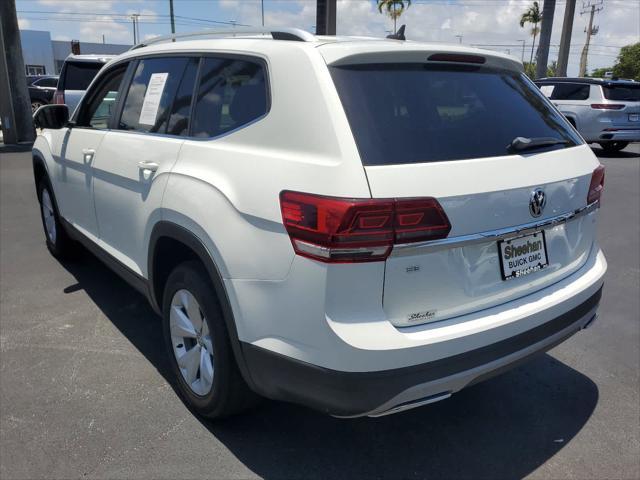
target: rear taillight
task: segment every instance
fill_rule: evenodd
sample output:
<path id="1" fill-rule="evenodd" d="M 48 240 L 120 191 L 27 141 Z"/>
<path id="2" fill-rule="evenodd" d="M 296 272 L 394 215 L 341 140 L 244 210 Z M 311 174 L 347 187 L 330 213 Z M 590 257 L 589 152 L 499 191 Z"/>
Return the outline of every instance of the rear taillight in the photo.
<path id="1" fill-rule="evenodd" d="M 281 210 L 284 224 L 297 254 L 325 262 L 340 263 L 379 261 L 386 259 L 391 252 L 394 244 L 415 242 L 447 237 L 451 227 L 447 217 L 439 203 L 434 198 L 404 199 L 358 199 L 327 197 L 297 192 L 285 191 L 280 194 Z"/>
<path id="2" fill-rule="evenodd" d="M 591 108 L 593 109 L 606 110 L 619 110 L 624 108 L 626 106 L 623 104 L 591 104 Z"/>
<path id="3" fill-rule="evenodd" d="M 52 100 L 54 104 L 64 104 L 65 102 L 64 94 L 62 91 L 58 90 L 56 90 L 53 96 L 53 100 Z"/>
<path id="4" fill-rule="evenodd" d="M 599 201 L 601 197 L 604 185 L 605 171 L 605 167 L 600 164 L 593 172 L 589 188 L 587 200 L 587 204 L 590 204 L 596 201 Z"/>

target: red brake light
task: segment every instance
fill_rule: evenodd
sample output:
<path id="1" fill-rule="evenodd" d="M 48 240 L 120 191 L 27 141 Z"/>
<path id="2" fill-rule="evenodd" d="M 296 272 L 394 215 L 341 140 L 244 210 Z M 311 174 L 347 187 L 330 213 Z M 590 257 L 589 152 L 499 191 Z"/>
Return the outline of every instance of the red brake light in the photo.
<path id="1" fill-rule="evenodd" d="M 431 198 L 403 200 L 399 199 L 358 199 L 327 197 L 297 192 L 285 191 L 280 194 L 281 210 L 284 224 L 297 254 L 328 263 L 380 261 L 386 259 L 391 252 L 394 243 L 408 243 L 446 237 L 451 228 L 446 215 L 437 201 Z"/>
<path id="2" fill-rule="evenodd" d="M 53 96 L 53 103 L 56 104 L 64 104 L 65 102 L 64 94 L 62 91 L 58 90 L 56 90 Z"/>
<path id="3" fill-rule="evenodd" d="M 593 109 L 612 110 L 619 110 L 624 108 L 626 106 L 623 104 L 591 104 L 591 108 Z"/>
<path id="4" fill-rule="evenodd" d="M 486 58 L 482 56 L 470 54 L 443 53 L 442 53 L 436 53 L 429 56 L 428 59 L 429 61 L 452 62 L 466 63 L 479 64 L 483 64 L 486 62 Z"/>
<path id="5" fill-rule="evenodd" d="M 601 197 L 604 185 L 605 171 L 605 167 L 600 164 L 593 172 L 589 188 L 587 200 L 587 204 L 590 204 L 596 201 L 599 201 Z"/>

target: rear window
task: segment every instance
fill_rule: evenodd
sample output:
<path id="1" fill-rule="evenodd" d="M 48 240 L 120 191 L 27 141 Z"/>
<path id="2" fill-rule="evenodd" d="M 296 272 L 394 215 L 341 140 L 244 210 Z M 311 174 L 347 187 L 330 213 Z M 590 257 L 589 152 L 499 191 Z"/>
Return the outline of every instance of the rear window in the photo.
<path id="1" fill-rule="evenodd" d="M 631 85 L 609 86 L 603 86 L 603 91 L 605 98 L 610 100 L 621 101 L 640 101 L 640 83 L 637 85 Z"/>
<path id="2" fill-rule="evenodd" d="M 64 80 L 61 84 L 65 90 L 86 90 L 93 79 L 102 67 L 103 63 L 85 62 L 67 62 L 65 65 L 65 69 Z"/>
<path id="3" fill-rule="evenodd" d="M 557 84 L 542 84 L 540 88 L 544 95 L 553 100 L 585 100 L 589 98 L 590 92 L 590 86 L 587 84 L 565 83 L 559 83 Z"/>
<path id="4" fill-rule="evenodd" d="M 368 64 L 350 66 L 332 67 L 331 72 L 358 146 L 363 163 L 369 165 L 407 164 L 510 155 L 507 147 L 515 137 L 551 137 L 568 141 L 566 145 L 558 145 L 548 148 L 563 148 L 583 143 L 570 128 L 563 117 L 550 107 L 541 92 L 523 74 L 477 67 L 416 64 Z"/>

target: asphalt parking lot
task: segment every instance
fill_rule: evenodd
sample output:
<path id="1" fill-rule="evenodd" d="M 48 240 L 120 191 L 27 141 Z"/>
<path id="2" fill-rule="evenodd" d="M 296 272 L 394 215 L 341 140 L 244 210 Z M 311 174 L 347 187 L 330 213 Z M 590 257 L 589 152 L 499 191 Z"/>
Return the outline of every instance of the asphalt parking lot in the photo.
<path id="1" fill-rule="evenodd" d="M 607 169 L 605 196 L 599 224 L 599 240 L 610 264 L 599 319 L 593 327 L 515 370 L 461 392 L 445 401 L 402 414 L 376 419 L 339 420 L 296 406 L 271 401 L 243 416 L 214 423 L 195 417 L 184 405 L 171 387 L 158 320 L 145 300 L 87 252 L 73 262 L 61 264 L 47 253 L 38 215 L 29 153 L 0 153 L 0 478 L 310 478 L 327 479 L 350 478 L 640 478 L 640 145 L 635 145 L 609 159 L 596 150 Z"/>

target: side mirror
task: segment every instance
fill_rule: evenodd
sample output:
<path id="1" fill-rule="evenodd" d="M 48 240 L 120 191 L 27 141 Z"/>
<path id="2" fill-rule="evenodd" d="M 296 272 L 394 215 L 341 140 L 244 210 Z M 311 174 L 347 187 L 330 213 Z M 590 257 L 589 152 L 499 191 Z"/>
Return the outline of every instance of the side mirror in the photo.
<path id="1" fill-rule="evenodd" d="M 41 106 L 34 114 L 33 117 L 34 124 L 37 128 L 48 129 L 59 129 L 68 125 L 69 121 L 69 110 L 67 105 L 61 104 L 52 104 L 48 105 Z"/>

